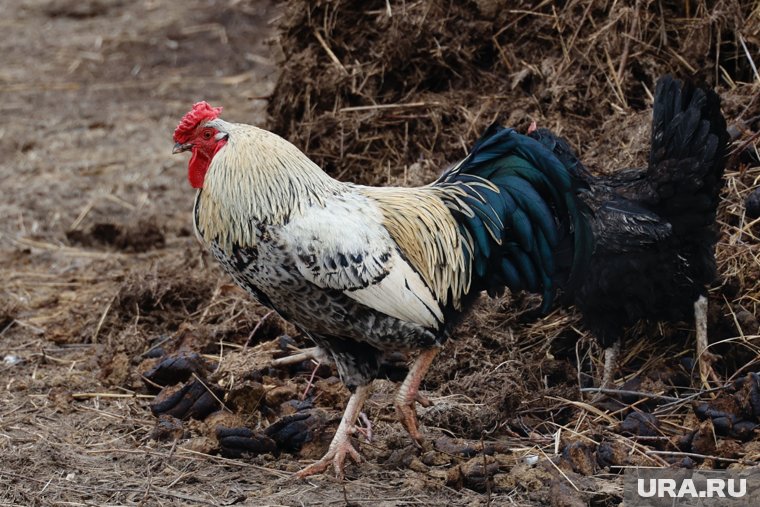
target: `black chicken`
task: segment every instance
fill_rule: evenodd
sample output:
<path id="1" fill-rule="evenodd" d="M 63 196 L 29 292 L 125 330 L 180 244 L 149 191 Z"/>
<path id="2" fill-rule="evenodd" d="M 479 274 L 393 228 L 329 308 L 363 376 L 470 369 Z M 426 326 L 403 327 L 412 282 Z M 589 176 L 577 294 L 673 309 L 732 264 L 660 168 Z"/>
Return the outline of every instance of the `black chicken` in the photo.
<path id="1" fill-rule="evenodd" d="M 591 211 L 591 224 L 595 244 L 591 261 L 579 284 L 567 286 L 565 301 L 576 305 L 581 312 L 584 324 L 606 349 L 603 386 L 611 384 L 614 364 L 624 330 L 641 320 L 677 322 L 690 320 L 695 315 L 700 373 L 704 383 L 709 371 L 706 332 L 706 288 L 716 277 L 715 245 L 717 239 L 715 220 L 724 169 L 728 137 L 725 121 L 720 110 L 720 99 L 714 91 L 665 76 L 658 81 L 655 92 L 649 161 L 647 168 L 625 170 L 602 176 L 591 176 L 565 140 L 544 129 L 533 130 L 530 135 L 552 150 L 565 166 L 589 184 L 583 198 Z"/>

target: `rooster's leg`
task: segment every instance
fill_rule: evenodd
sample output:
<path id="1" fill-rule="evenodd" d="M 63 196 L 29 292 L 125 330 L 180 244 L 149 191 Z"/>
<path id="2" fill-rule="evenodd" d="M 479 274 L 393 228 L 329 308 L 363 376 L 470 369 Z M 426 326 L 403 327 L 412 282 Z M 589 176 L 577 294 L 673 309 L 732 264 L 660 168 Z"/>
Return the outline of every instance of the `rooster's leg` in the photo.
<path id="1" fill-rule="evenodd" d="M 310 360 L 315 364 L 306 387 L 300 398 L 305 399 L 312 385 L 316 373 L 320 365 L 324 362 L 330 363 L 329 362 L 327 354 L 317 346 L 304 349 L 296 349 L 300 352 L 282 358 L 274 359 L 271 363 L 273 367 L 283 366 L 287 366 L 300 363 L 307 360 Z"/>
<path id="2" fill-rule="evenodd" d="M 720 383 L 720 379 L 712 367 L 712 364 L 719 356 L 708 351 L 709 346 L 707 336 L 707 311 L 708 301 L 705 296 L 700 296 L 694 304 L 695 323 L 696 331 L 696 351 L 701 383 L 704 388 L 710 388 L 708 380 L 712 380 L 717 383 Z"/>
<path id="3" fill-rule="evenodd" d="M 440 350 L 439 348 L 433 348 L 420 353 L 399 389 L 396 395 L 394 404 L 400 421 L 405 428 L 418 445 L 422 443 L 422 437 L 418 430 L 414 401 L 418 401 L 425 406 L 432 404 L 418 392 L 420 384 L 431 364 L 434 358 Z"/>
<path id="4" fill-rule="evenodd" d="M 318 461 L 298 472 L 297 477 L 302 478 L 323 472 L 332 464 L 338 478 L 343 478 L 343 468 L 347 454 L 356 464 L 362 459 L 350 441 L 351 436 L 356 430 L 355 424 L 364 403 L 370 392 L 371 385 L 364 385 L 356 388 L 355 392 L 351 395 L 341 421 L 325 456 Z"/>

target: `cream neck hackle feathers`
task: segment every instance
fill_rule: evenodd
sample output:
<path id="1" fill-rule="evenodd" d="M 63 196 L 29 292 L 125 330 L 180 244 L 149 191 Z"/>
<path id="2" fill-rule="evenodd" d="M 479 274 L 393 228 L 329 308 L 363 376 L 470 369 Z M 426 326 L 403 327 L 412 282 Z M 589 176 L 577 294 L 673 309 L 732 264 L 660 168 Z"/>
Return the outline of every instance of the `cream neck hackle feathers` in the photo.
<path id="1" fill-rule="evenodd" d="M 411 266 L 418 272 L 438 300 L 446 305 L 451 295 L 453 307 L 460 308 L 461 299 L 469 290 L 471 266 L 464 260 L 464 242 L 456 222 L 441 198 L 447 189 L 429 185 L 417 188 L 385 187 L 369 187 L 340 182 L 332 178 L 291 143 L 271 132 L 245 124 L 236 124 L 217 119 L 206 124 L 227 135 L 227 144 L 214 156 L 197 199 L 198 231 L 204 241 L 214 240 L 225 252 L 230 253 L 233 245 L 255 246 L 257 230 L 261 225 L 281 226 L 303 215 L 312 206 L 324 206 L 329 199 L 350 193 L 364 197 L 370 209 L 357 211 L 371 216 L 371 211 L 379 211 L 385 228 Z"/>
<path id="2" fill-rule="evenodd" d="M 325 197 L 341 191 L 345 185 L 331 178 L 291 143 L 271 132 L 245 124 L 236 124 L 217 119 L 206 124 L 227 135 L 227 144 L 216 153 L 210 165 L 199 200 L 198 227 L 203 237 L 216 240 L 225 251 L 229 252 L 233 244 L 253 245 L 255 241 L 255 231 L 257 224 L 282 225 L 314 204 L 322 204 Z"/>

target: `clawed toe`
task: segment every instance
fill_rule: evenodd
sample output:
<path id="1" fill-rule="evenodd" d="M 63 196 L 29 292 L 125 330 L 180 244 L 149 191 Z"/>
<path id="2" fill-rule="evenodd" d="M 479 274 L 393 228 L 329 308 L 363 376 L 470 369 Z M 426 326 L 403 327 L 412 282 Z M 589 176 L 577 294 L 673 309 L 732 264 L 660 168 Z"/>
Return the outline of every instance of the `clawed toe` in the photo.
<path id="1" fill-rule="evenodd" d="M 298 352 L 284 357 L 272 360 L 271 364 L 275 367 L 287 366 L 299 363 L 308 360 L 313 360 L 318 363 L 324 362 L 326 358 L 323 352 L 317 347 L 310 347 L 312 348 L 298 349 Z"/>
<path id="2" fill-rule="evenodd" d="M 431 407 L 435 404 L 419 392 L 417 392 L 415 396 L 415 399 L 417 403 L 424 407 Z"/>
<path id="3" fill-rule="evenodd" d="M 362 460 L 361 456 L 358 452 L 348 440 L 340 443 L 333 448 L 329 449 L 327 453 L 318 461 L 310 465 L 296 473 L 296 477 L 302 479 L 306 477 L 324 472 L 332 463 L 336 476 L 341 480 L 344 476 L 344 468 L 346 457 L 349 456 L 354 463 L 359 464 Z"/>
<path id="4" fill-rule="evenodd" d="M 356 388 L 349 401 L 340 423 L 326 454 L 318 461 L 308 466 L 296 474 L 299 479 L 323 472 L 332 464 L 337 477 L 342 479 L 344 475 L 343 469 L 347 455 L 357 464 L 361 462 L 361 457 L 351 443 L 350 438 L 356 431 L 356 421 L 359 416 L 362 406 L 370 391 L 370 385 L 363 385 Z"/>
<path id="5" fill-rule="evenodd" d="M 413 403 L 410 404 L 402 402 L 396 402 L 395 406 L 399 420 L 410 436 L 418 446 L 422 446 L 423 438 L 418 428 L 417 418 L 415 408 Z"/>
<path id="6" fill-rule="evenodd" d="M 403 383 L 398 389 L 394 403 L 398 417 L 401 423 L 418 446 L 422 447 L 423 439 L 418 429 L 417 418 L 415 408 L 415 401 L 427 407 L 433 404 L 419 392 L 419 386 L 433 359 L 439 351 L 438 347 L 421 352 L 410 369 Z"/>

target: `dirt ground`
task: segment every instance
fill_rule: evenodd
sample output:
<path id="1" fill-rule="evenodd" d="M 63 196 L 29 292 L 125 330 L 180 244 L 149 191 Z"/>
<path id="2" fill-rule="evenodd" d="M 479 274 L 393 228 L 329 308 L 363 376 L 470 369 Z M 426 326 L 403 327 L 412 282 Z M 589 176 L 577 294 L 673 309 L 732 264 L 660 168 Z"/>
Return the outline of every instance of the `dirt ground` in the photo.
<path id="1" fill-rule="evenodd" d="M 181 116 L 197 99 L 224 106 L 227 118 L 267 126 L 267 98 L 275 88 L 281 54 L 273 38 L 283 10 L 264 1 L 226 0 L 27 0 L 0 3 L 0 95 L 3 196 L 0 206 L 0 406 L 0 505 L 618 505 L 622 498 L 622 470 L 629 466 L 701 466 L 713 468 L 758 466 L 759 381 L 747 373 L 758 371 L 757 294 L 744 293 L 745 279 L 759 279 L 757 225 L 747 226 L 741 203 L 760 178 L 760 167 L 751 161 L 729 171 L 730 200 L 721 209 L 721 285 L 711 292 L 713 341 L 726 340 L 719 374 L 731 387 L 711 395 L 739 405 L 720 409 L 733 422 L 727 430 L 709 413 L 711 396 L 691 396 L 693 333 L 689 326 L 650 327 L 625 351 L 618 384 L 633 391 L 655 393 L 661 398 L 625 400 L 593 406 L 577 389 L 592 385 L 601 353 L 578 324 L 577 315 L 557 311 L 535 323 L 523 317 L 535 300 L 522 297 L 482 302 L 437 361 L 424 386 L 435 406 L 418 410 L 429 443 L 421 450 L 412 446 L 390 409 L 394 383 L 380 380 L 365 409 L 374 426 L 374 439 L 359 446 L 366 462 L 348 466 L 344 482 L 328 474 L 298 482 L 292 474 L 322 453 L 348 396 L 328 367 L 318 369 L 315 384 L 303 400 L 311 370 L 308 364 L 278 370 L 267 367 L 269 358 L 305 341 L 294 330 L 245 297 L 218 268 L 193 236 L 190 214 L 194 193 L 186 180 L 186 157 L 171 156 L 171 134 Z M 274 450 L 240 454 L 239 444 L 226 445 L 218 427 L 248 427 L 258 439 L 275 421 L 303 413 L 302 437 L 276 437 Z M 648 107 L 619 110 L 609 123 L 620 126 L 608 142 L 632 147 L 627 163 L 642 155 L 635 142 L 646 138 Z M 175 392 L 193 385 L 210 394 L 194 413 L 160 409 Z M 726 99 L 729 121 L 757 108 L 757 88 L 735 86 Z M 156 370 L 167 357 L 186 361 L 185 374 Z M 586 143 L 586 155 L 599 161 L 601 147 Z M 414 181 L 413 166 L 405 167 L 403 182 Z M 163 374 L 173 378 L 162 394 Z"/>

